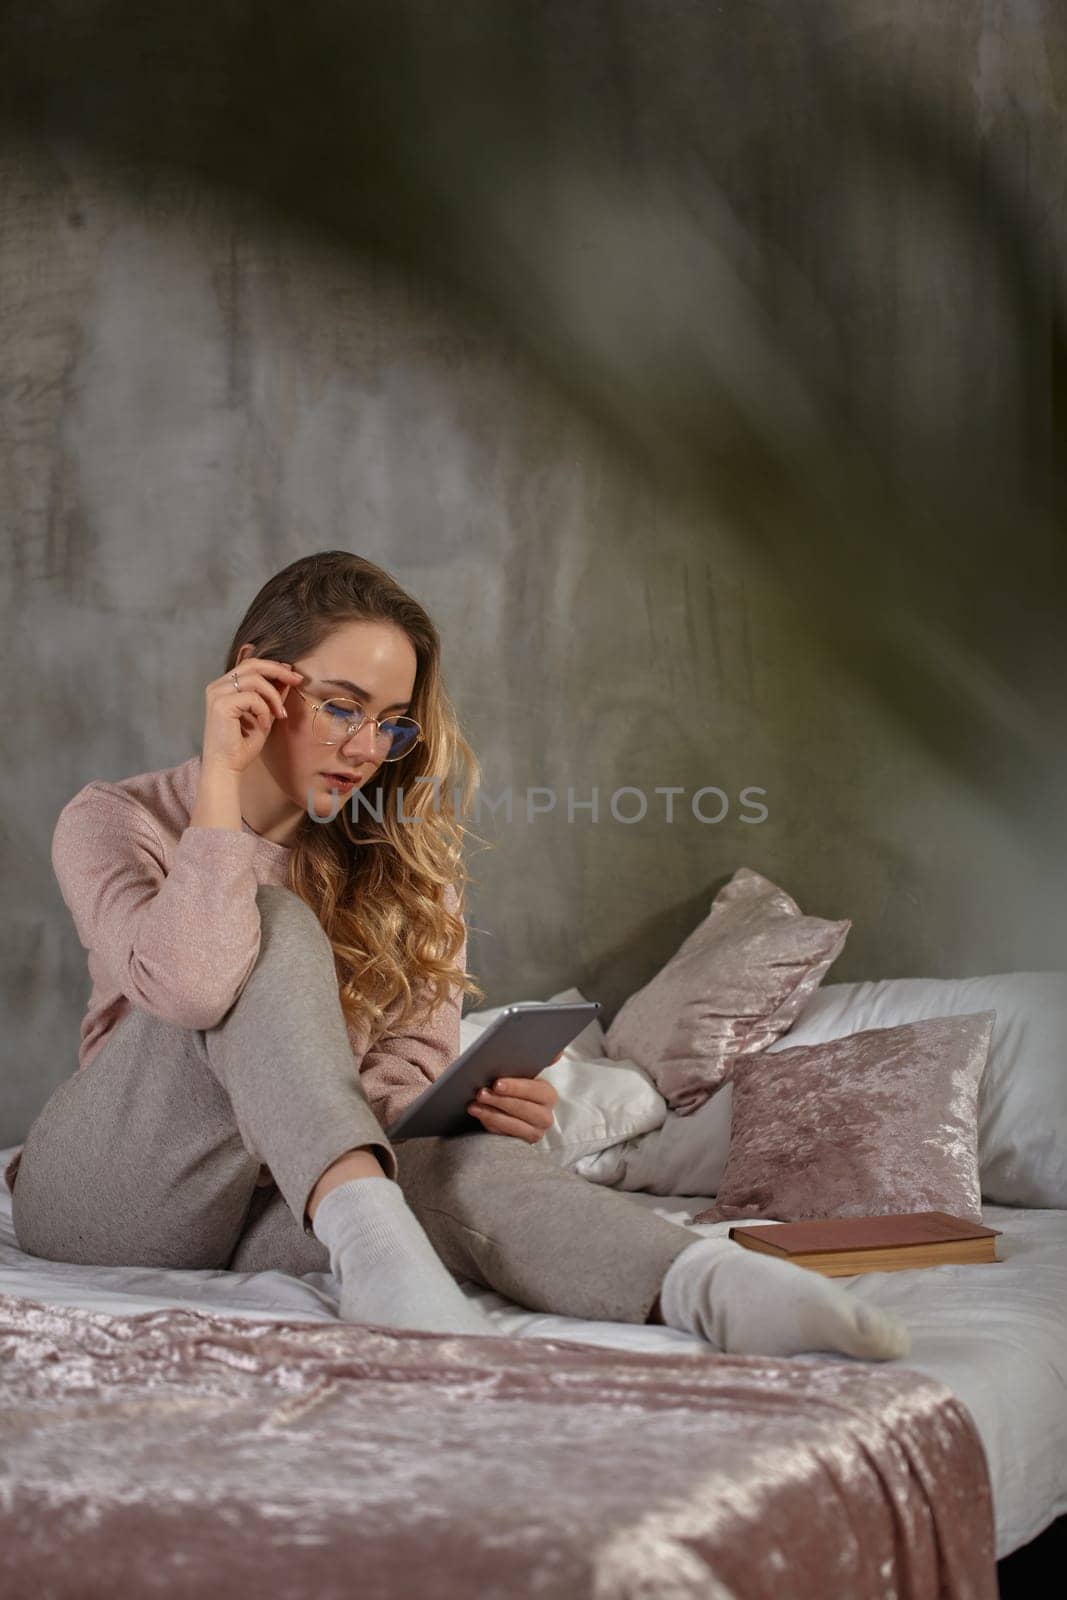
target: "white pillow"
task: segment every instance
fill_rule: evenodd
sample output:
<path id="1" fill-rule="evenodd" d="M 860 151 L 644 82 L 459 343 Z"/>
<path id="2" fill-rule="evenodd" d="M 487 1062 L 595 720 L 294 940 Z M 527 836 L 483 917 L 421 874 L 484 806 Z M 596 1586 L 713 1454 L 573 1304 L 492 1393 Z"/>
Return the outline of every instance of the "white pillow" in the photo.
<path id="1" fill-rule="evenodd" d="M 1067 1207 L 1067 972 L 1021 972 L 962 979 L 901 979 L 825 985 L 808 1002 L 789 1031 L 765 1048 L 771 1052 L 827 1041 L 871 1028 L 992 1009 L 997 1012 L 987 1064 L 979 1087 L 979 1176 L 983 1199 L 992 1204 L 1061 1209 Z M 718 1193 L 728 1154 L 732 1115 L 732 1086 L 729 1081 L 692 1115 L 680 1116 L 670 1110 L 655 1130 L 580 1161 L 574 1169 L 590 1180 L 621 1189 L 667 1195 L 712 1197 Z"/>
<path id="2" fill-rule="evenodd" d="M 727 1081 L 691 1114 L 682 1116 L 667 1108 L 665 1117 L 655 1129 L 576 1162 L 574 1171 L 591 1181 L 622 1190 L 646 1192 L 663 1196 L 710 1197 L 717 1195 L 727 1159 L 732 1121 L 732 1081 Z"/>
<path id="3" fill-rule="evenodd" d="M 978 1115 L 979 1176 L 983 1200 L 997 1205 L 1067 1209 L 1067 972 L 1018 972 L 958 979 L 913 978 L 826 985 L 812 997 L 790 1030 L 767 1049 L 774 1051 L 927 1018 L 989 1010 L 997 1011 L 987 1064 L 979 1086 Z"/>
<path id="4" fill-rule="evenodd" d="M 595 1017 L 563 1051 L 561 1059 L 538 1074 L 553 1083 L 558 1095 L 553 1124 L 535 1145 L 563 1167 L 570 1167 L 583 1158 L 657 1128 L 667 1115 L 667 1105 L 645 1071 L 632 1061 L 606 1057 L 604 1035 L 600 1021 Z M 469 1014 L 460 1020 L 460 1046 L 462 1051 L 504 1010 L 502 1006 Z M 555 1002 L 577 1002 L 587 998 L 574 987 L 550 997 Z"/>
<path id="5" fill-rule="evenodd" d="M 992 1204 L 1067 1209 L 1067 972 L 1020 972 L 961 979 L 912 978 L 825 985 L 813 995 L 791 1028 L 766 1049 L 775 1051 L 920 1019 L 993 1009 L 997 1012 L 987 1064 L 979 1088 L 979 1174 L 983 1199 Z M 671 1113 L 649 1078 L 636 1063 L 605 1058 L 602 1026 L 596 1020 L 564 1051 L 564 1060 L 545 1070 L 559 1092 L 555 1123 L 537 1146 L 591 1181 L 622 1189 L 664 1195 L 712 1197 L 718 1193 L 727 1157 L 732 1116 L 732 1084 L 726 1083 L 690 1116 Z M 462 1049 L 503 1008 L 461 1020 Z M 551 997 L 569 1002 L 585 998 L 576 988 Z"/>

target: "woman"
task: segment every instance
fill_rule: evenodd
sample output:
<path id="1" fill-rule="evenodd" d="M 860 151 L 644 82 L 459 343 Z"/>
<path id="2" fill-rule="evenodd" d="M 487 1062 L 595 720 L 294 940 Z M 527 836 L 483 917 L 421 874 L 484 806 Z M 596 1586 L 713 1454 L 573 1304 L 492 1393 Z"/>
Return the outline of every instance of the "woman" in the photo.
<path id="1" fill-rule="evenodd" d="M 458 1054 L 462 994 L 484 994 L 465 971 L 463 828 L 448 797 L 458 791 L 465 815 L 479 771 L 441 682 L 439 634 L 423 608 L 377 565 L 336 550 L 299 559 L 267 582 L 236 629 L 224 673 L 207 685 L 202 752 L 178 766 L 112 783 L 92 781 L 63 808 L 53 837 L 52 862 L 88 958 L 94 988 L 82 1026 L 78 1070 L 50 1096 L 9 1169 L 16 1237 L 25 1252 L 66 1262 L 335 1273 L 342 1319 L 438 1332 L 492 1334 L 497 1330 L 455 1281 L 465 1276 L 533 1309 L 592 1319 L 665 1322 L 730 1351 L 776 1354 L 822 1349 L 881 1359 L 906 1353 L 906 1329 L 817 1274 L 683 1229 L 557 1166 L 537 1145 L 552 1119 L 556 1093 L 547 1079 L 502 1079 L 471 1111 L 485 1131 L 465 1137 L 390 1141 L 384 1130 Z M 359 788 L 367 804 L 343 804 Z"/>

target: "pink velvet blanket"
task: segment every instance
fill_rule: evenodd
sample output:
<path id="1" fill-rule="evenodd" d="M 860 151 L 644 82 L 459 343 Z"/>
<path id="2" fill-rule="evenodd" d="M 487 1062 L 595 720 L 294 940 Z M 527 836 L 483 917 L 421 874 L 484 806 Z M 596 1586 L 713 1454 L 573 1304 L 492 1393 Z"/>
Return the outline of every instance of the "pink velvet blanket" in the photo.
<path id="1" fill-rule="evenodd" d="M 803 1600 L 997 1600 L 992 1505 L 985 1455 L 969 1413 L 944 1384 L 894 1364 L 723 1356 L 711 1350 L 648 1355 L 559 1340 L 459 1337 L 336 1324 L 252 1321 L 175 1309 L 121 1317 L 0 1295 L 0 1593 L 8 1600 L 226 1596 L 228 1600 L 393 1600 L 528 1596 L 548 1600 L 761 1600 L 772 1594 Z"/>

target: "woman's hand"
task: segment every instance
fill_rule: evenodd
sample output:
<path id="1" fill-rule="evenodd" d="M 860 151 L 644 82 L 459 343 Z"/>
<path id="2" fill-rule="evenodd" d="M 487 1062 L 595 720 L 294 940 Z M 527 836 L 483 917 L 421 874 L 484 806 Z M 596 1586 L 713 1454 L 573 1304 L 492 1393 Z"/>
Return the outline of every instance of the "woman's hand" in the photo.
<path id="1" fill-rule="evenodd" d="M 558 1101 L 558 1092 L 550 1081 L 540 1077 L 529 1079 L 520 1077 L 496 1079 L 490 1091 L 482 1090 L 468 1106 L 468 1111 L 476 1116 L 486 1130 L 518 1137 L 532 1144 L 538 1142 L 554 1121 L 554 1108 Z"/>
<path id="2" fill-rule="evenodd" d="M 247 657 L 235 667 L 239 688 L 234 685 L 233 671 L 207 684 L 202 756 L 203 768 L 221 767 L 239 775 L 258 757 L 277 717 L 286 717 L 285 700 L 294 684 L 302 681 L 304 675 L 285 664 L 259 657 Z"/>

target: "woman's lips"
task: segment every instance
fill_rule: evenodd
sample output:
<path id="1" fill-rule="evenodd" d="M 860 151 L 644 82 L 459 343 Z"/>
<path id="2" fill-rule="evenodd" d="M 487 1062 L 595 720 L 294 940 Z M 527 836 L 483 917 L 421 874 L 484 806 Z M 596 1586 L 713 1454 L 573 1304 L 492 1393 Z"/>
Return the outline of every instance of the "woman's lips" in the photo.
<path id="1" fill-rule="evenodd" d="M 327 781 L 336 787 L 352 787 L 360 781 L 358 777 L 347 776 L 327 772 L 323 774 Z"/>

